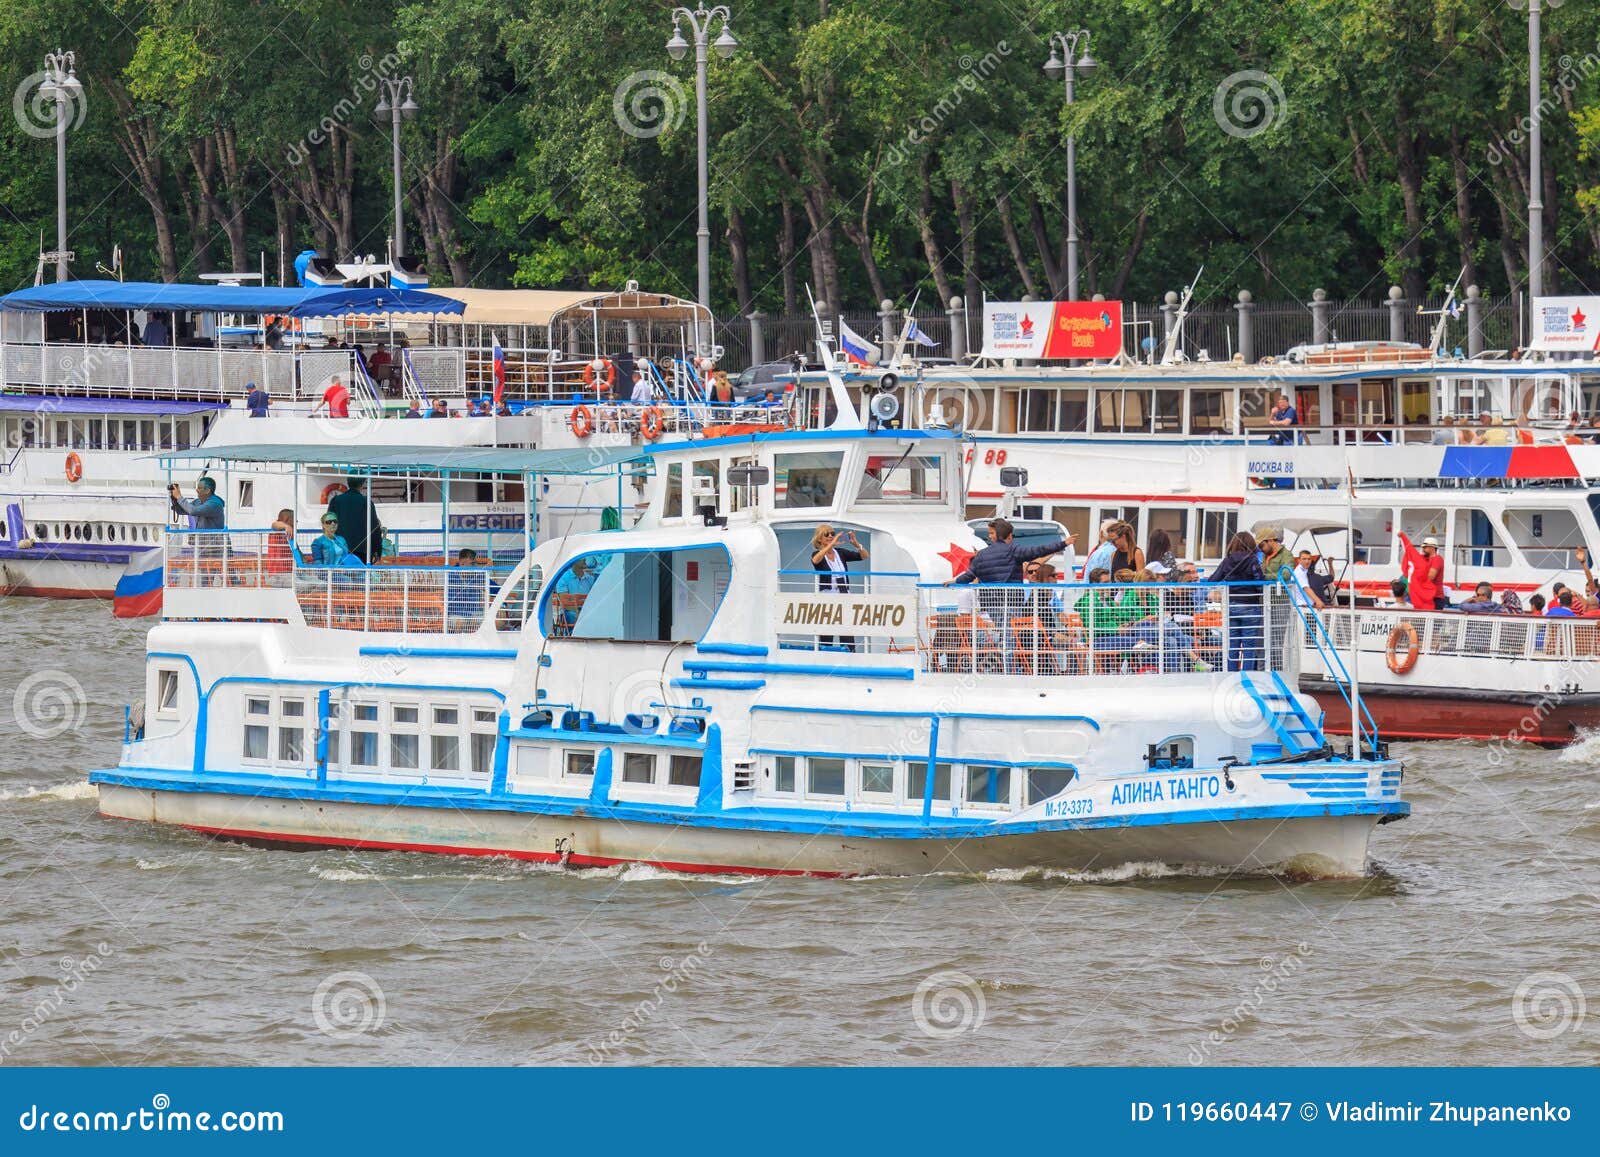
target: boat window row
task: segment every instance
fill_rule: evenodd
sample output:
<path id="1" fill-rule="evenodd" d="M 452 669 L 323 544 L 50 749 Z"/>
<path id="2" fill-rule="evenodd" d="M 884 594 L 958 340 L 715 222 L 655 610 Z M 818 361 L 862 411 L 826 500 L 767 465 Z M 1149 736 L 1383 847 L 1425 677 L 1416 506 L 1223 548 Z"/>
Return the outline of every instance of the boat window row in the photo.
<path id="1" fill-rule="evenodd" d="M 1575 509 L 1556 507 L 1508 507 L 1495 512 L 1473 508 L 1359 506 L 1350 514 L 1354 536 L 1354 559 L 1359 563 L 1389 567 L 1401 562 L 1397 532 L 1404 534 L 1416 545 L 1429 535 L 1437 539 L 1450 567 L 1491 568 L 1517 567 L 1539 571 L 1557 571 L 1577 568 L 1576 550 L 1586 547 L 1586 536 Z M 1315 530 L 1314 537 L 1324 543 L 1343 540 L 1345 511 L 1330 514 L 1328 527 Z M 1591 515 L 1600 515 L 1600 494 L 1591 496 Z M 1446 570 L 1446 581 L 1459 581 L 1453 570 Z"/>
<path id="2" fill-rule="evenodd" d="M 840 494 L 844 451 L 799 451 L 775 454 L 768 485 L 772 487 L 771 504 L 778 509 L 834 507 L 842 497 L 856 505 L 944 505 L 954 487 L 947 454 L 906 444 L 886 443 L 882 452 L 869 455 L 852 493 Z M 749 508 L 755 500 L 754 487 L 742 480 L 739 468 L 759 465 L 756 457 L 729 457 L 666 463 L 661 516 L 662 520 L 691 519 L 707 514 L 734 513 Z"/>
<path id="3" fill-rule="evenodd" d="M 1209 562 L 1222 558 L 1228 541 L 1238 528 L 1240 506 L 1210 507 L 1194 505 L 1172 506 L 1138 503 L 1043 502 L 1024 500 L 1015 506 L 1014 519 L 1057 522 L 1075 537 L 1075 547 L 1080 563 L 1097 542 L 1099 526 L 1107 520 L 1127 521 L 1134 528 L 1136 541 L 1147 545 L 1156 529 L 1167 533 L 1175 557 Z M 994 518 L 998 507 L 992 503 L 971 503 L 967 509 L 968 519 Z"/>
<path id="4" fill-rule="evenodd" d="M 115 416 L 63 416 L 51 412 L 47 400 L 41 400 L 39 411 L 25 415 L 13 415 L 0 418 L 0 437 L 8 450 L 37 448 L 46 449 L 136 450 L 145 451 L 191 448 L 203 440 L 212 420 L 210 415 L 165 416 L 134 418 Z"/>
<path id="5" fill-rule="evenodd" d="M 162 528 L 150 525 L 96 522 L 92 523 L 44 521 L 33 523 L 33 538 L 39 542 L 62 543 L 76 542 L 118 544 L 154 544 L 159 542 Z"/>
<path id="6" fill-rule="evenodd" d="M 763 795 L 826 802 L 856 801 L 908 809 L 921 808 L 927 795 L 929 769 L 925 759 L 898 760 L 809 755 L 773 755 L 762 774 Z M 938 761 L 933 768 L 932 799 L 936 806 L 1015 811 L 1053 797 L 1065 790 L 1077 774 L 1072 766 L 1015 767 L 1008 765 Z"/>
<path id="7" fill-rule="evenodd" d="M 645 750 L 613 749 L 613 783 L 642 787 L 698 789 L 701 779 L 703 756 L 697 751 L 680 752 Z M 517 775 L 519 784 L 528 779 L 561 780 L 571 782 L 592 783 L 601 749 L 593 746 L 566 748 L 543 745 L 519 746 L 517 753 Z"/>

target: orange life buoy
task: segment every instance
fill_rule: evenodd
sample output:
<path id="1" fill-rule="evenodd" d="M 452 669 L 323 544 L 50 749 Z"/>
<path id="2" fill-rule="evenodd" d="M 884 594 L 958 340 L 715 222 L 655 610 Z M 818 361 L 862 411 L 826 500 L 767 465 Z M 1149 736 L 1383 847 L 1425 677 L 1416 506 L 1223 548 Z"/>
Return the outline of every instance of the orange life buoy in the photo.
<path id="1" fill-rule="evenodd" d="M 1388 636 L 1385 649 L 1387 666 L 1393 673 L 1402 675 L 1411 671 L 1417 663 L 1420 650 L 1418 633 L 1415 627 L 1408 622 L 1401 622 L 1392 629 Z M 1403 657 L 1397 653 L 1402 640 L 1404 640 L 1406 649 Z"/>
<path id="2" fill-rule="evenodd" d="M 597 360 L 605 367 L 605 386 L 608 390 L 614 385 L 616 376 L 616 365 L 609 359 L 601 358 Z M 589 388 L 594 389 L 596 384 L 596 373 L 594 362 L 592 361 L 585 364 L 583 375 L 585 383 Z"/>
<path id="3" fill-rule="evenodd" d="M 343 483 L 338 482 L 334 482 L 327 485 L 322 491 L 320 500 L 322 505 L 326 506 L 332 497 L 347 490 L 347 486 Z"/>
<path id="4" fill-rule="evenodd" d="M 641 416 L 641 432 L 648 441 L 655 441 L 660 437 L 663 427 L 663 417 L 659 407 L 651 405 L 645 408 Z"/>
<path id="5" fill-rule="evenodd" d="M 83 475 L 83 468 L 80 456 L 75 452 L 69 452 L 65 460 L 65 473 L 67 481 L 74 483 L 80 481 Z"/>
<path id="6" fill-rule="evenodd" d="M 593 432 L 593 418 L 592 413 L 586 405 L 581 404 L 574 406 L 569 416 L 569 424 L 574 434 L 579 438 L 586 438 Z"/>

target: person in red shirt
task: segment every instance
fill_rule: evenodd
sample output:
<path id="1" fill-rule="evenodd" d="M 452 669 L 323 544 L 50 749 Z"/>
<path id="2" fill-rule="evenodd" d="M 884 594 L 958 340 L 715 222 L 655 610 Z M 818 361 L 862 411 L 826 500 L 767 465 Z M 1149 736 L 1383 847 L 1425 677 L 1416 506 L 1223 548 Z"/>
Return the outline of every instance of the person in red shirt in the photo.
<path id="1" fill-rule="evenodd" d="M 1438 541 L 1431 536 L 1424 538 L 1420 551 L 1402 531 L 1399 536 L 1403 553 L 1402 570 L 1407 578 L 1408 595 L 1413 608 L 1420 610 L 1443 609 L 1443 590 L 1444 560 L 1438 553 Z"/>
<path id="2" fill-rule="evenodd" d="M 321 405 L 326 406 L 329 418 L 349 418 L 350 392 L 338 377 L 334 377 L 324 393 Z"/>

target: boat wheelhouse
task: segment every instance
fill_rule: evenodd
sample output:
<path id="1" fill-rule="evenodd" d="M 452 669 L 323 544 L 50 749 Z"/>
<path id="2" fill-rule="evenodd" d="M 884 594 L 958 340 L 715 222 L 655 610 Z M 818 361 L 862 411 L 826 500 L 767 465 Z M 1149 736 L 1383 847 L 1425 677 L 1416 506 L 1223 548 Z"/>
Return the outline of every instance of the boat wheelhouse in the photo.
<path id="1" fill-rule="evenodd" d="M 228 580 L 170 590 L 165 619 L 150 632 L 146 688 L 117 768 L 94 773 L 103 814 L 255 840 L 509 856 L 574 866 L 637 862 L 693 871 L 853 874 L 1191 863 L 1251 871 L 1360 874 L 1373 825 L 1406 815 L 1398 766 L 1366 742 L 1339 756 L 1309 700 L 1293 689 L 1302 610 L 1283 589 L 1149 587 L 1136 593 L 1152 612 L 1138 625 L 1101 623 L 1081 588 L 953 585 L 978 543 L 964 523 L 963 441 L 947 432 L 765 432 L 658 445 L 479 453 L 477 464 L 500 472 L 517 460 L 530 493 L 555 475 L 623 494 L 639 486 L 643 510 L 631 531 L 569 535 L 536 544 L 511 573 L 482 580 L 404 566 L 251 568 L 268 547 L 259 537 L 186 544 L 224 561 Z M 865 563 L 818 578 L 811 545 L 822 526 L 853 534 Z"/>

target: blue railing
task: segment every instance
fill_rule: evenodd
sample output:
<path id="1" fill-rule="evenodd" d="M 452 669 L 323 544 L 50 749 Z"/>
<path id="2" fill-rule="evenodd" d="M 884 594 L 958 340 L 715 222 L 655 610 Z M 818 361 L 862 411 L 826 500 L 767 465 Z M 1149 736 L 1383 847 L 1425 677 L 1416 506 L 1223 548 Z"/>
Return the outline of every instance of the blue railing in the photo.
<path id="1" fill-rule="evenodd" d="M 1299 617 L 1308 639 L 1316 650 L 1346 706 L 1355 711 L 1356 705 L 1350 692 L 1352 678 L 1323 622 L 1295 582 L 1280 575 L 1279 583 L 1287 593 L 1289 602 Z M 1371 750 L 1377 750 L 1379 735 L 1374 719 L 1363 702 L 1359 704 L 1359 731 Z"/>

